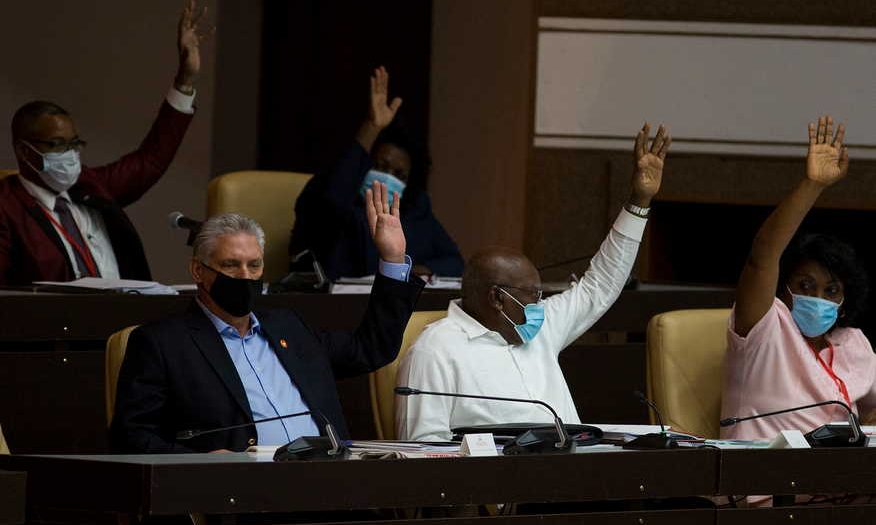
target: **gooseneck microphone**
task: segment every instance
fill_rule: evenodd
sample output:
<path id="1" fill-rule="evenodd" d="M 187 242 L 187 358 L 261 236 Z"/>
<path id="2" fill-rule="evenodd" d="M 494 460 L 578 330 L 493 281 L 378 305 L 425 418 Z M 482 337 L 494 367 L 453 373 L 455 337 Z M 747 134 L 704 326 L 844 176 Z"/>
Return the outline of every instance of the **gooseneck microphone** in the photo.
<path id="1" fill-rule="evenodd" d="M 169 224 L 172 229 L 184 229 L 190 231 L 186 242 L 188 246 L 192 245 L 195 238 L 200 231 L 203 224 L 203 222 L 189 218 L 179 211 L 174 211 L 169 214 L 167 218 Z"/>
<path id="2" fill-rule="evenodd" d="M 841 401 L 832 400 L 822 402 L 744 417 L 731 417 L 720 420 L 720 427 L 727 427 L 746 421 L 767 417 L 833 404 L 843 407 L 848 412 L 848 426 L 826 424 L 811 431 L 804 436 L 812 447 L 849 447 L 866 446 L 867 440 L 861 429 L 857 418 L 849 406 Z"/>
<path id="3" fill-rule="evenodd" d="M 639 402 L 649 407 L 656 416 L 661 429 L 660 433 L 650 433 L 642 435 L 624 444 L 622 448 L 627 449 L 641 450 L 650 449 L 666 449 L 678 447 L 677 439 L 667 434 L 663 419 L 661 414 L 655 403 L 648 398 L 640 391 L 634 389 L 633 393 Z"/>
<path id="4" fill-rule="evenodd" d="M 324 422 L 325 436 L 302 436 L 285 445 L 278 448 L 274 455 L 274 461 L 282 461 L 320 459 L 344 459 L 350 456 L 350 451 L 340 440 L 335 428 L 320 411 L 304 411 L 302 412 L 294 413 L 251 421 L 246 423 L 204 430 L 185 430 L 177 433 L 176 440 L 183 441 L 209 434 L 245 428 L 259 424 L 283 419 L 309 415 L 316 416 Z"/>
<path id="5" fill-rule="evenodd" d="M 554 418 L 554 424 L 558 439 L 549 447 L 542 446 L 548 437 L 540 433 L 537 429 L 529 430 L 516 438 L 504 447 L 503 453 L 507 455 L 531 453 L 566 452 L 574 450 L 575 446 L 574 442 L 568 434 L 561 419 L 553 408 L 544 401 L 528 399 L 512 398 L 442 392 L 426 391 L 403 386 L 394 388 L 395 393 L 402 396 L 421 395 L 430 395 L 461 398 L 525 403 L 541 405 L 551 412 Z"/>
<path id="6" fill-rule="evenodd" d="M 204 430 L 195 430 L 193 429 L 180 431 L 176 435 L 176 441 L 188 440 L 205 435 L 250 427 L 259 424 L 284 419 L 302 416 L 311 415 L 311 411 L 305 411 L 294 413 L 251 421 L 246 423 Z"/>

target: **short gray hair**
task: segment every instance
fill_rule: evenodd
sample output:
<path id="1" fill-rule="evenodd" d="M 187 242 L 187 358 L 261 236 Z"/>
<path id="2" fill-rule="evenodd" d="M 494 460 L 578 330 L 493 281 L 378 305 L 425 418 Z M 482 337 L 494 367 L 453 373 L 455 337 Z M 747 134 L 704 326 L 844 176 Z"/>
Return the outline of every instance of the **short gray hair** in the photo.
<path id="1" fill-rule="evenodd" d="M 255 236 L 263 253 L 265 246 L 265 235 L 261 226 L 253 219 L 244 215 L 235 213 L 226 213 L 209 218 L 204 222 L 193 242 L 193 257 L 204 263 L 208 263 L 215 249 L 219 236 L 243 233 Z"/>

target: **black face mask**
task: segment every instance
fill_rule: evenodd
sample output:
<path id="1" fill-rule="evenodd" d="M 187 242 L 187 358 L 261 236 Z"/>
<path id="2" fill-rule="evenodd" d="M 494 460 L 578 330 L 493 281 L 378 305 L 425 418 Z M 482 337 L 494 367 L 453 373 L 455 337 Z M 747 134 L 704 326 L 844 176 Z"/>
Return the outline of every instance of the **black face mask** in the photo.
<path id="1" fill-rule="evenodd" d="M 255 280 L 230 277 L 200 262 L 201 265 L 217 274 L 215 279 L 208 293 L 215 303 L 221 308 L 235 317 L 242 317 L 252 312 L 256 297 L 262 294 L 263 283 L 261 279 Z"/>

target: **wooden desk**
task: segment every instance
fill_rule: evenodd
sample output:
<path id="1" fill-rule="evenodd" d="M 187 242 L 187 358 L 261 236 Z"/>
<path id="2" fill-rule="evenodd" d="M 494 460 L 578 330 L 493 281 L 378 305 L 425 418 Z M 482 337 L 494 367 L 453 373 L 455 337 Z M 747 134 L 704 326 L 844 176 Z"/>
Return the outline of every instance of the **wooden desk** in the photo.
<path id="1" fill-rule="evenodd" d="M 27 474 L 24 472 L 8 471 L 0 470 L 0 525 L 18 525 L 25 522 L 25 493 Z"/>
<path id="2" fill-rule="evenodd" d="M 39 510 L 102 511 L 148 515 L 167 515 L 200 512 L 215 514 L 233 513 L 319 511 L 497 503 L 554 502 L 662 498 L 713 493 L 716 489 L 718 451 L 704 450 L 587 452 L 569 455 L 514 457 L 300 462 L 278 463 L 257 460 L 245 453 L 213 455 L 204 454 L 149 456 L 13 456 L 0 459 L 0 466 L 28 471 L 28 508 Z"/>

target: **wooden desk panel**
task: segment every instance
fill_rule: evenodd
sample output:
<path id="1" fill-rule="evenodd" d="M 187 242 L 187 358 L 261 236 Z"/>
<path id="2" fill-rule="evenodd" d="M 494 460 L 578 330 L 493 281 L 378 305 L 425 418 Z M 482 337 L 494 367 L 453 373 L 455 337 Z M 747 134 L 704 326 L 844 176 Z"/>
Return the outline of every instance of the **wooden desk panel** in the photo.
<path id="1" fill-rule="evenodd" d="M 7 471 L 0 471 L 0 525 L 17 525 L 25 523 L 25 494 L 27 474 L 25 472 Z"/>
<path id="2" fill-rule="evenodd" d="M 876 448 L 826 448 L 821 449 L 771 450 L 724 450 L 721 454 L 719 489 L 720 494 L 733 495 L 784 494 L 839 494 L 843 493 L 866 494 L 876 494 Z"/>
<path id="3" fill-rule="evenodd" d="M 715 450 L 634 451 L 580 453 L 569 455 L 509 457 L 388 460 L 377 461 L 257 462 L 243 454 L 215 455 L 66 457 L 14 456 L 0 458 L 0 467 L 27 470 L 29 478 L 28 507 L 36 508 L 107 511 L 152 515 L 184 514 L 188 512 L 225 513 L 316 511 L 384 507 L 389 508 L 490 503 L 552 502 L 660 498 L 713 493 L 716 489 L 718 454 Z"/>
<path id="4" fill-rule="evenodd" d="M 852 505 L 846 506 L 810 507 L 792 507 L 768 509 L 722 509 L 717 511 L 717 525 L 771 525 L 781 523 L 797 525 L 834 525 L 846 523 L 851 524 L 869 524 L 876 523 L 876 505 Z"/>

